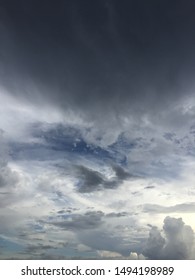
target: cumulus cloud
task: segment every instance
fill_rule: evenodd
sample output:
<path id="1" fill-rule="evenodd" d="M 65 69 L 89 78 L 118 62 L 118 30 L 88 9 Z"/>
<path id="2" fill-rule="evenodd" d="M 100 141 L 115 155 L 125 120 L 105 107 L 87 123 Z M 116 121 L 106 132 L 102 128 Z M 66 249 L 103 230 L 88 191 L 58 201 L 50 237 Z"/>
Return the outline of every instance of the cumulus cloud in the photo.
<path id="1" fill-rule="evenodd" d="M 116 259 L 120 260 L 118 259 L 129 260 L 144 260 L 146 259 L 144 255 L 143 254 L 139 254 L 135 252 L 131 252 L 129 256 L 125 256 L 117 252 L 112 251 L 108 251 L 98 250 L 97 252 L 100 257 L 104 259 Z"/>
<path id="2" fill-rule="evenodd" d="M 161 231 L 157 228 L 152 226 L 150 231 L 145 250 L 144 251 L 144 255 L 150 259 L 190 259 L 194 257 L 195 248 L 194 245 L 194 232 L 192 228 L 183 222 L 182 218 L 174 218 L 167 216 L 164 220 L 163 230 Z"/>
<path id="3" fill-rule="evenodd" d="M 145 258 L 146 257 L 142 254 L 138 254 L 135 252 L 131 252 L 128 258 L 128 259 L 133 260 L 144 260 Z"/>
<path id="4" fill-rule="evenodd" d="M 152 227 L 149 233 L 149 237 L 147 241 L 146 248 L 144 251 L 144 255 L 151 259 L 156 258 L 158 259 L 159 258 L 161 259 L 162 257 L 161 252 L 165 244 L 165 240 L 162 236 L 160 231 L 155 227 Z"/>
<path id="5" fill-rule="evenodd" d="M 188 259 L 192 257 L 192 254 L 194 250 L 194 232 L 190 226 L 186 225 L 185 224 L 182 220 L 182 218 L 176 219 L 168 217 L 166 217 L 164 221 L 164 225 L 163 228 L 167 241 L 167 242 L 164 249 L 164 253 L 165 258 L 170 259 Z"/>
<path id="6" fill-rule="evenodd" d="M 124 257 L 119 253 L 110 251 L 101 250 L 98 250 L 98 254 L 101 258 L 106 259 L 119 259 Z"/>

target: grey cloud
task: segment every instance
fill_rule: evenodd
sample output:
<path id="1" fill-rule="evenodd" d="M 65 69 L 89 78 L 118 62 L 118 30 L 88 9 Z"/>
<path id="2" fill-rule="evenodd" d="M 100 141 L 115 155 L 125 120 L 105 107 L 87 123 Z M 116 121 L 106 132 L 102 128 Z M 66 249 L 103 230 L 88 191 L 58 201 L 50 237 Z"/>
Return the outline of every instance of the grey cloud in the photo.
<path id="1" fill-rule="evenodd" d="M 165 258 L 170 259 L 187 259 L 191 258 L 192 253 L 194 250 L 194 233 L 191 227 L 187 225 L 183 222 L 181 218 L 177 219 L 172 218 L 170 217 L 166 217 L 164 221 L 164 224 L 163 229 L 165 233 L 167 241 L 167 242 L 164 249 L 164 254 Z"/>
<path id="2" fill-rule="evenodd" d="M 17 192 L 17 186 L 19 186 L 20 180 L 19 174 L 11 168 L 8 164 L 8 158 L 9 158 L 6 150 L 7 146 L 1 145 L 1 138 L 0 140 L 0 208 L 2 208 L 2 209 L 8 205 L 12 205 L 12 203 L 16 203 L 20 198 L 19 199 L 19 195 Z M 6 147 L 5 148 L 2 152 L 1 149 L 2 147 Z"/>
<path id="3" fill-rule="evenodd" d="M 78 237 L 81 242 L 86 245 L 94 249 L 99 250 L 114 251 L 126 256 L 129 254 L 129 250 L 128 246 L 120 236 L 114 236 L 110 233 L 112 232 L 102 231 L 100 231 L 97 229 L 92 232 L 81 232 Z"/>
<path id="4" fill-rule="evenodd" d="M 127 217 L 128 213 L 126 212 L 120 212 L 116 213 L 114 212 L 108 213 L 106 214 L 101 211 L 88 211 L 83 214 L 65 214 L 60 211 L 59 213 L 59 210 L 57 216 L 51 217 L 51 221 L 45 221 L 43 220 L 39 222 L 44 223 L 45 223 L 53 225 L 57 227 L 62 228 L 65 230 L 75 231 L 84 230 L 93 230 L 102 226 L 106 221 L 106 219 Z"/>
<path id="5" fill-rule="evenodd" d="M 60 210 L 59 209 L 58 214 L 71 213 L 73 211 L 69 209 L 67 210 Z"/>
<path id="6" fill-rule="evenodd" d="M 154 186 L 147 186 L 143 189 L 154 189 L 156 187 Z"/>
<path id="7" fill-rule="evenodd" d="M 99 172 L 81 165 L 77 167 L 78 174 L 81 181 L 80 183 L 79 181 L 79 187 L 78 191 L 82 193 L 92 192 L 95 191 L 105 189 L 114 189 L 118 187 L 123 181 L 133 176 L 122 168 L 123 167 L 118 166 L 114 166 L 112 167 L 115 172 L 116 176 L 109 180 L 103 174 Z"/>
<path id="8" fill-rule="evenodd" d="M 109 213 L 105 216 L 111 218 L 116 218 L 114 217 L 118 218 L 127 216 L 129 214 L 126 212 L 121 212 L 117 213 L 113 212 L 114 213 Z"/>
<path id="9" fill-rule="evenodd" d="M 5 140 L 4 136 L 4 132 L 0 127 L 0 168 L 2 168 L 6 166 L 7 166 L 8 159 L 8 155 L 9 151 L 8 146 Z"/>
<path id="10" fill-rule="evenodd" d="M 3 135 L 3 133 L 0 129 L 0 194 L 7 196 L 9 198 L 11 190 L 15 188 L 15 187 L 19 181 L 19 178 L 17 172 L 13 171 L 8 165 L 8 161 L 9 157 L 8 152 L 9 150 L 7 145 L 5 141 Z M 4 200 L 0 203 L 0 207 L 6 203 L 5 198 L 4 196 Z"/>
<path id="11" fill-rule="evenodd" d="M 71 215 L 71 220 L 65 220 L 67 219 L 62 217 L 62 218 L 58 220 L 56 219 L 53 221 L 49 223 L 65 230 L 76 231 L 85 230 L 94 229 L 102 225 L 103 221 L 102 222 L 102 217 L 104 216 L 103 212 L 99 211 L 95 212 L 95 211 L 91 212 L 88 212 L 83 215 L 79 214 Z"/>
<path id="12" fill-rule="evenodd" d="M 104 213 L 101 211 L 89 211 L 83 214 L 72 214 L 67 217 L 63 215 L 59 215 L 52 217 L 47 221 L 42 221 L 42 223 L 46 223 L 47 225 L 54 226 L 60 229 L 67 231 L 73 231 L 76 235 L 79 241 L 83 244 L 89 247 L 93 250 L 102 250 L 115 251 L 125 256 L 129 256 L 129 242 L 123 239 L 120 232 L 122 227 L 118 224 L 118 230 L 111 227 L 109 229 L 107 226 L 111 221 L 111 219 L 116 219 L 127 217 L 128 213 L 124 212 L 115 213 L 115 212 L 108 213 Z M 132 242 L 131 246 L 132 250 L 136 250 L 137 248 L 140 253 L 140 246 Z"/>
<path id="13" fill-rule="evenodd" d="M 146 245 L 146 247 L 143 253 L 144 253 L 144 255 L 151 259 L 156 258 L 162 259 L 161 252 L 165 244 L 165 240 L 162 236 L 160 231 L 155 227 L 152 227 L 149 233 L 149 236 Z"/>
<path id="14" fill-rule="evenodd" d="M 150 259 L 190 259 L 194 257 L 195 248 L 194 245 L 194 233 L 191 227 L 185 224 L 182 220 L 182 218 L 178 218 L 178 219 L 167 216 L 164 220 L 163 231 L 158 230 L 156 227 L 151 227 L 151 228 L 144 252 L 143 251 L 144 255 Z"/>
<path id="15" fill-rule="evenodd" d="M 113 143 L 122 132 L 129 131 L 129 139 L 136 138 L 136 134 L 146 134 L 146 138 L 151 138 L 156 132 L 156 126 L 168 140 L 177 128 L 185 128 L 192 125 L 193 119 L 191 114 L 182 114 L 180 106 L 177 106 L 182 99 L 188 97 L 194 85 L 194 67 L 190 67 L 195 59 L 194 53 L 191 49 L 191 40 L 195 41 L 194 35 L 190 21 L 194 22 L 193 10 L 190 3 L 173 5 L 166 1 L 158 5 L 152 1 L 146 5 L 144 1 L 125 1 L 119 4 L 116 0 L 106 3 L 102 0 L 94 3 L 87 1 L 83 5 L 79 0 L 75 0 L 57 3 L 53 1 L 46 2 L 32 1 L 27 4 L 21 0 L 16 4 L 9 0 L 1 4 L 1 9 L 7 17 L 2 19 L 3 25 L 12 42 L 5 41 L 11 48 L 2 47 L 5 52 L 6 62 L 0 58 L 0 69 L 5 69 L 1 84 L 6 87 L 18 100 L 25 98 L 28 102 L 49 105 L 62 109 L 65 115 L 69 110 L 89 125 L 92 131 L 83 130 L 83 138 L 92 143 L 96 142 L 98 137 L 104 139 L 99 142 L 108 145 Z M 132 168 L 132 173 L 149 168 L 152 177 L 158 175 L 161 169 L 162 176 L 175 176 L 179 173 L 177 167 L 170 162 L 171 169 L 165 166 L 158 168 L 158 164 L 150 165 L 154 158 L 162 157 L 173 152 L 174 141 L 168 141 L 161 143 L 158 139 L 154 141 L 156 148 L 152 147 L 146 151 L 140 147 L 129 156 L 130 149 L 125 153 Z M 63 153 L 38 147 L 29 150 L 23 145 L 17 156 L 38 158 L 41 153 L 45 159 L 61 157 Z M 87 192 L 93 189 L 106 188 L 116 188 L 117 182 L 106 182 L 100 174 L 94 174 L 94 184 L 91 188 L 87 185 L 79 190 Z M 129 175 L 115 167 L 118 179 L 127 179 Z M 182 28 L 175 10 L 176 5 L 183 22 Z M 62 144 L 59 140 L 53 147 L 63 147 L 64 141 L 62 136 Z M 186 40 L 185 48 L 181 47 L 184 41 L 182 35 Z M 170 12 L 167 13 L 167 4 Z M 150 18 L 147 12 L 149 8 Z M 151 132 L 148 127 L 154 129 Z M 66 147 L 71 150 L 71 146 Z"/>
<path id="16" fill-rule="evenodd" d="M 30 253 L 30 254 L 34 253 L 38 254 L 36 253 L 40 253 L 40 251 L 44 251 L 52 249 L 57 249 L 57 247 L 55 246 L 48 245 L 44 245 L 40 243 L 36 244 L 38 245 L 28 245 L 26 249 L 26 253 Z"/>
<path id="17" fill-rule="evenodd" d="M 113 166 L 112 167 L 112 168 L 115 172 L 116 173 L 116 177 L 120 180 L 125 180 L 131 178 L 129 177 L 134 177 L 132 176 L 131 175 L 131 174 L 123 169 L 121 166 L 117 166 L 115 165 Z"/>
<path id="18" fill-rule="evenodd" d="M 100 172 L 96 171 L 93 170 L 83 166 L 79 166 L 77 167 L 80 178 L 80 179 L 84 181 L 81 183 L 81 187 L 79 187 L 79 192 L 84 192 L 82 193 L 88 192 L 92 192 L 92 191 L 100 189 L 106 185 L 106 181 L 102 174 Z"/>
<path id="19" fill-rule="evenodd" d="M 188 202 L 190 203 L 185 203 L 179 204 L 172 206 L 163 206 L 155 204 L 146 204 L 143 206 L 143 210 L 144 212 L 153 213 L 172 213 L 176 212 L 187 213 L 194 213 L 195 209 L 195 202 Z"/>
<path id="20" fill-rule="evenodd" d="M 7 190 L 14 187 L 17 183 L 19 180 L 16 172 L 12 171 L 9 167 L 5 166 L 7 167 L 0 168 L 0 189 L 3 188 L 7 188 Z"/>

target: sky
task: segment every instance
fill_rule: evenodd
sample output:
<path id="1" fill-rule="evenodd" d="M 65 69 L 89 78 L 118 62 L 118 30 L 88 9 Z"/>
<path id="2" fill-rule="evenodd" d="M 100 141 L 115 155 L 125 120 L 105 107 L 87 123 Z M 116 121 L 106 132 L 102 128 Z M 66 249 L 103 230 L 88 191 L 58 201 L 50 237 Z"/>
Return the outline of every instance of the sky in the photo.
<path id="1" fill-rule="evenodd" d="M 0 0 L 0 259 L 195 259 L 195 104 L 195 16 L 195 4 L 193 0 L 120 0 L 82 0 Z"/>

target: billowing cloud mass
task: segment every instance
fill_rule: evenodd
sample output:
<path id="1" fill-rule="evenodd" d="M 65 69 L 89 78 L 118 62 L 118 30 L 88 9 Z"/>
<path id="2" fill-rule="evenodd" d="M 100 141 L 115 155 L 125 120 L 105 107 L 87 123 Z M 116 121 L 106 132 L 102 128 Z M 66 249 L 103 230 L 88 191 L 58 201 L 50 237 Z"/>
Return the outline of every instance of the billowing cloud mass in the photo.
<path id="1" fill-rule="evenodd" d="M 0 7 L 0 209 L 0 259 L 7 259 L 104 259 L 194 259 L 195 203 L 195 175 L 194 171 L 195 159 L 195 81 L 195 54 L 194 50 L 195 42 L 195 8 L 194 1 L 160 0 L 100 0 L 96 1 L 84 0 L 41 0 L 0 0 Z"/>
<path id="2" fill-rule="evenodd" d="M 144 252 L 147 257 L 151 259 L 190 259 L 194 258 L 195 250 L 194 236 L 194 232 L 190 226 L 186 225 L 182 220 L 182 218 L 174 218 L 167 216 L 164 221 L 163 232 L 162 232 L 155 227 L 151 227 L 148 240 L 147 241 L 146 248 Z"/>

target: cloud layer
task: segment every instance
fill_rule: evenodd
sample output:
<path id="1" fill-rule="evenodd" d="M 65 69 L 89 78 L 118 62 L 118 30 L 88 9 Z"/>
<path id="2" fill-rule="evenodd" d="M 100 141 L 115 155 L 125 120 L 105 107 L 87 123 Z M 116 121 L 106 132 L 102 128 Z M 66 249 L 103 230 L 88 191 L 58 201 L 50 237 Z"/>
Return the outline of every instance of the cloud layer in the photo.
<path id="1" fill-rule="evenodd" d="M 92 1 L 69 0 L 65 1 L 39 0 L 2 0 L 0 4 L 0 195 L 0 238 L 1 258 L 13 258 L 50 259 L 71 258 L 194 259 L 194 242 L 195 176 L 194 172 L 195 110 L 194 82 L 195 6 L 191 0 L 184 4 L 182 1 L 106 0 Z"/>

